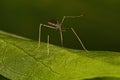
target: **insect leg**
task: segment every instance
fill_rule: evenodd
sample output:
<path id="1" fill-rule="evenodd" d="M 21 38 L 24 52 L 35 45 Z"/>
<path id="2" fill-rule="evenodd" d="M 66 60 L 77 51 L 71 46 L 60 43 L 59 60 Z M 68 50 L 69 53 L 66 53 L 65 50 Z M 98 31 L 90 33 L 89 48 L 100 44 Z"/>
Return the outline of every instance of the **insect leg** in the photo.
<path id="1" fill-rule="evenodd" d="M 38 45 L 37 50 L 40 46 L 41 38 L 41 28 L 43 24 L 40 24 L 39 27 L 39 32 L 38 41 Z"/>
<path id="2" fill-rule="evenodd" d="M 61 42 L 61 46 L 63 47 L 63 36 L 62 31 L 63 30 L 59 29 Z"/>
<path id="3" fill-rule="evenodd" d="M 83 49 L 87 52 L 88 52 L 88 51 L 84 45 L 82 41 L 73 28 L 71 28 L 72 32 L 74 33 L 81 45 Z"/>
<path id="4" fill-rule="evenodd" d="M 49 38 L 49 34 L 47 37 L 47 55 L 49 55 L 49 43 L 50 39 Z"/>
<path id="5" fill-rule="evenodd" d="M 56 29 L 56 28 L 48 25 L 42 24 L 40 24 L 39 27 L 39 34 L 38 45 L 37 50 L 40 46 L 41 42 L 41 34 L 42 26 L 47 27 L 52 29 Z"/>
<path id="6" fill-rule="evenodd" d="M 62 20 L 60 24 L 61 25 L 62 25 L 65 19 L 68 18 L 77 18 L 82 16 L 84 15 L 79 15 L 81 16 L 63 16 Z"/>
<path id="7" fill-rule="evenodd" d="M 62 20 L 60 24 L 61 25 L 62 25 L 66 17 L 67 16 L 63 16 Z"/>

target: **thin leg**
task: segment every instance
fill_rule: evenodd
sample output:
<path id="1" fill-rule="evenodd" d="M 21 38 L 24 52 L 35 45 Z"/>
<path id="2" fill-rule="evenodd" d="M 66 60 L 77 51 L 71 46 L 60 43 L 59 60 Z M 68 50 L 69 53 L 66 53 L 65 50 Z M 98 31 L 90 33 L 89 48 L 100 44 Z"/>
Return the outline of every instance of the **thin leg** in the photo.
<path id="1" fill-rule="evenodd" d="M 71 28 L 72 31 L 75 35 L 82 46 L 83 49 L 88 52 L 88 51 L 83 44 L 80 38 L 77 34 L 73 28 Z"/>
<path id="2" fill-rule="evenodd" d="M 62 20 L 60 24 L 61 25 L 62 25 L 66 17 L 67 16 L 63 16 Z"/>
<path id="3" fill-rule="evenodd" d="M 42 24 L 44 26 L 52 29 L 56 29 L 56 27 L 53 27 L 48 25 Z"/>
<path id="4" fill-rule="evenodd" d="M 81 16 L 63 16 L 62 20 L 60 24 L 61 26 L 63 23 L 66 18 L 75 18 L 83 16 L 84 15 L 79 15 Z"/>
<path id="5" fill-rule="evenodd" d="M 60 33 L 61 42 L 61 46 L 63 46 L 63 37 L 61 28 L 59 29 Z M 56 28 L 48 25 L 42 24 L 44 26 L 52 29 L 56 29 Z"/>
<path id="6" fill-rule="evenodd" d="M 79 15 L 81 16 L 63 16 L 62 20 L 60 24 L 60 27 L 62 25 L 66 17 L 67 18 L 75 18 L 83 16 L 84 15 Z M 62 30 L 60 30 L 61 43 L 62 47 L 63 45 L 63 41 Z"/>
<path id="7" fill-rule="evenodd" d="M 63 37 L 61 29 L 59 31 L 60 33 L 61 45 L 63 48 Z"/>
<path id="8" fill-rule="evenodd" d="M 49 55 L 49 34 L 47 37 L 47 55 Z"/>
<path id="9" fill-rule="evenodd" d="M 39 29 L 39 34 L 38 45 L 37 50 L 40 46 L 41 40 L 41 30 L 42 24 L 40 24 Z"/>
<path id="10" fill-rule="evenodd" d="M 48 25 L 42 24 L 40 24 L 39 29 L 39 36 L 38 45 L 37 50 L 40 46 L 41 40 L 41 32 L 42 26 L 47 27 L 52 29 L 56 29 L 56 28 Z"/>
<path id="11" fill-rule="evenodd" d="M 61 42 L 61 46 L 63 46 L 63 37 L 61 28 L 59 29 L 60 33 Z M 43 24 L 43 26 L 53 29 L 57 29 L 56 28 L 48 25 Z"/>

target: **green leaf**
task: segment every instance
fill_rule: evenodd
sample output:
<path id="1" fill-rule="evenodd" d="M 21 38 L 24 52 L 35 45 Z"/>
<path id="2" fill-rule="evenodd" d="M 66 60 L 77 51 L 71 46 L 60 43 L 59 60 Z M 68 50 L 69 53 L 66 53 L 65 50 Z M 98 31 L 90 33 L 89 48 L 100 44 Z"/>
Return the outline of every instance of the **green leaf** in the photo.
<path id="1" fill-rule="evenodd" d="M 52 45 L 49 46 L 50 52 L 48 56 L 47 48 L 47 44 L 45 43 L 41 43 L 40 48 L 37 48 L 38 44 L 38 42 L 25 38 L 21 37 L 11 34 L 0 31 L 0 74 L 5 77 L 12 80 L 82 80 L 86 79 L 87 80 L 98 77 L 111 77 L 115 78 L 116 80 L 120 79 L 120 52 L 102 51 L 91 51 L 87 52 L 83 50 L 77 50 L 65 48 L 60 47 Z M 106 78 L 104 79 L 107 80 Z"/>

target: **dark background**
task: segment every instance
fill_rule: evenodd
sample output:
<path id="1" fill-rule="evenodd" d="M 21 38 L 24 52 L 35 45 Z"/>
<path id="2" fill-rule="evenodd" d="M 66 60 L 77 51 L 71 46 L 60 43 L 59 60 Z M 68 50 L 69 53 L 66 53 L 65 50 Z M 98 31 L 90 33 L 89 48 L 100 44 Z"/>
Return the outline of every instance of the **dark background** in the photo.
<path id="1" fill-rule="evenodd" d="M 80 18 L 72 19 L 66 19 L 62 27 L 69 27 L 67 28 L 73 27 L 76 31 L 87 48 L 89 50 L 103 50 L 116 51 L 120 51 L 120 0 L 1 0 L 0 3 L 0 30 L 2 30 L 22 36 L 30 38 L 37 41 L 38 39 L 38 28 L 40 23 L 47 24 L 48 19 L 55 19 L 59 21 L 61 21 L 62 17 L 65 15 L 69 16 L 73 15 L 74 16 L 83 14 L 84 16 Z M 63 32 L 64 40 L 64 47 L 80 49 L 82 49 L 81 45 L 79 43 L 76 38 L 70 30 Z M 60 46 L 60 38 L 59 33 L 57 30 L 53 30 L 46 28 L 42 28 L 42 42 L 46 42 L 47 34 L 50 34 L 50 43 L 56 45 Z"/>
<path id="2" fill-rule="evenodd" d="M 74 19 L 66 19 L 62 27 L 69 27 L 67 28 L 73 27 L 76 31 L 82 40 L 84 44 L 87 48 L 89 50 L 99 50 L 120 51 L 120 0 L 0 0 L 0 30 L 2 30 L 22 36 L 30 38 L 37 41 L 38 39 L 38 28 L 40 23 L 47 24 L 47 20 L 52 18 L 53 19 L 57 19 L 55 20 L 61 21 L 62 17 L 65 15 L 71 16 L 72 15 L 74 16 L 82 14 L 84 15 L 83 17 Z M 81 45 L 79 43 L 70 30 L 67 31 L 63 33 L 64 39 L 64 47 L 80 49 L 82 49 Z M 42 42 L 46 42 L 47 33 L 48 34 L 50 34 L 50 43 L 56 45 L 60 46 L 60 40 L 59 33 L 57 30 L 53 30 L 46 28 L 42 28 Z M 93 80 L 102 80 L 106 78 L 97 78 L 95 79 L 90 79 Z M 0 78 L 1 79 L 5 80 L 4 79 L 1 75 Z M 112 78 L 115 80 L 119 80 L 120 79 Z M 111 80 L 109 78 L 105 80 Z"/>

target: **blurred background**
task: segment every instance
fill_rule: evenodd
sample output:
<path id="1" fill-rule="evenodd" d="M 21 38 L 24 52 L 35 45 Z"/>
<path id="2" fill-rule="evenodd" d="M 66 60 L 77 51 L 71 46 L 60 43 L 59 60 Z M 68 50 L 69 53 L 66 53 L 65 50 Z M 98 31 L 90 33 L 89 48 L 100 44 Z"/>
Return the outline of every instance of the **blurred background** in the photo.
<path id="1" fill-rule="evenodd" d="M 116 51 L 120 51 L 120 0 L 1 0 L 0 3 L 0 30 L 1 30 L 15 34 L 26 37 L 32 39 L 36 41 L 38 40 L 38 31 L 39 25 L 40 23 L 45 24 L 47 24 L 48 19 L 54 19 L 59 21 L 60 22 L 63 16 L 77 16 L 83 14 L 83 17 L 71 19 L 70 18 L 65 20 L 63 25 L 62 28 L 68 28 L 73 27 L 78 35 L 79 35 L 84 44 L 87 48 L 89 50 L 103 50 Z M 74 34 L 69 30 L 67 30 L 63 32 L 64 42 L 64 47 L 70 48 L 81 49 L 83 49 L 82 48 Z M 46 42 L 48 33 L 50 36 L 50 43 L 56 45 L 60 46 L 60 36 L 58 30 L 54 30 L 43 27 L 42 28 L 42 42 Z"/>
<path id="2" fill-rule="evenodd" d="M 45 24 L 47 24 L 48 19 L 54 19 L 59 21 L 60 22 L 63 16 L 77 16 L 83 14 L 83 17 L 79 18 L 71 19 L 66 19 L 62 27 L 64 28 L 68 28 L 73 27 L 77 33 L 80 37 L 84 44 L 87 48 L 89 50 L 103 50 L 116 51 L 120 51 L 120 0 L 0 0 L 0 30 L 1 30 L 15 34 L 32 39 L 36 41 L 38 41 L 38 31 L 39 25 L 40 23 Z M 64 47 L 78 49 L 82 49 L 82 48 L 75 36 L 70 30 L 66 30 L 63 34 L 64 40 Z M 42 42 L 46 42 L 47 36 L 49 33 L 50 37 L 50 43 L 55 45 L 60 46 L 60 38 L 58 30 L 54 30 L 43 27 L 42 30 Z M 90 80 L 118 80 L 120 79 L 112 78 L 114 79 L 108 78 L 98 78 Z"/>

